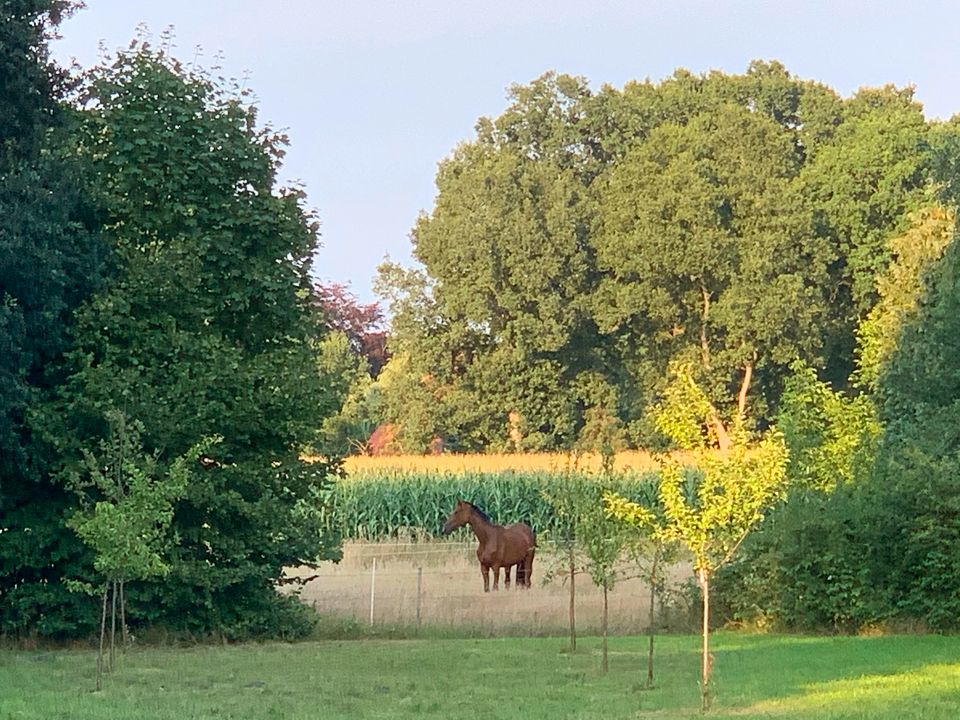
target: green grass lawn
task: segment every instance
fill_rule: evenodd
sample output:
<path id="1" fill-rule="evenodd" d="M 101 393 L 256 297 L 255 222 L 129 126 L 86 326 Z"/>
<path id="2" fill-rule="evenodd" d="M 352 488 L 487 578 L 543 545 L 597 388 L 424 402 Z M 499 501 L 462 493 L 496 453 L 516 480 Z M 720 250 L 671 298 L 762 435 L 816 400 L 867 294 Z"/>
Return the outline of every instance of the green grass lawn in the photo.
<path id="1" fill-rule="evenodd" d="M 659 639 L 657 688 L 643 691 L 646 646 L 643 638 L 612 638 L 610 673 L 599 673 L 599 640 L 583 638 L 576 654 L 562 652 L 566 642 L 561 638 L 374 640 L 255 644 L 228 647 L 140 648 L 127 652 L 117 673 L 106 677 L 104 691 L 93 693 L 95 654 L 81 651 L 0 652 L 0 720 L 27 718 L 57 719 L 252 718 L 471 718 L 536 719 L 699 718 L 698 638 L 673 636 Z M 714 717 L 816 719 L 843 718 L 953 720 L 960 715 L 960 638 L 932 636 L 853 638 L 758 636 L 721 633 L 715 636 Z"/>

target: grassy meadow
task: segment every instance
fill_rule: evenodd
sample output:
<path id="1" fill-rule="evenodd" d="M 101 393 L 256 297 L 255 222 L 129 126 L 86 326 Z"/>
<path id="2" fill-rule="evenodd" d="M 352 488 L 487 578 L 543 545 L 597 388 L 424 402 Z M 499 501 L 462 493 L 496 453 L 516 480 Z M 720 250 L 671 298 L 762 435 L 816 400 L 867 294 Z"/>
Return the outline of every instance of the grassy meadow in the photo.
<path id="1" fill-rule="evenodd" d="M 93 651 L 0 651 L 0 718 L 58 720 L 248 718 L 306 719 L 474 717 L 535 720 L 644 718 L 700 718 L 698 687 L 698 639 L 693 636 L 667 636 L 658 641 L 656 688 L 644 690 L 646 639 L 636 637 L 611 639 L 611 672 L 600 674 L 597 638 L 582 638 L 576 653 L 566 653 L 563 638 L 367 640 L 179 648 L 141 648 L 128 651 L 118 672 L 106 678 L 104 691 L 93 693 Z M 933 636 L 885 637 L 804 637 L 719 634 L 715 637 L 714 716 L 740 718 L 916 720 L 954 720 L 960 707 L 960 638 Z"/>

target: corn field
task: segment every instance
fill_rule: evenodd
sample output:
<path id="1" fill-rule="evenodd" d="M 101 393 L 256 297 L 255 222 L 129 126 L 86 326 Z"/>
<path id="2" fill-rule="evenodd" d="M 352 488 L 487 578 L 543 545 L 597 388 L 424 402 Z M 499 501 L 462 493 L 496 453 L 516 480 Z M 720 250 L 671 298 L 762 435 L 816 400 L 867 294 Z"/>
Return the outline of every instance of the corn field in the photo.
<path id="1" fill-rule="evenodd" d="M 530 471 L 477 472 L 419 472 L 408 470 L 357 471 L 335 484 L 333 500 L 332 529 L 339 532 L 344 539 L 374 541 L 402 538 L 427 540 L 440 536 L 442 526 L 458 499 L 464 499 L 483 509 L 494 523 L 505 524 L 521 521 L 526 522 L 539 534 L 549 534 L 560 528 L 547 497 L 560 495 L 572 478 L 588 479 L 633 500 L 651 505 L 656 501 L 656 476 L 651 472 L 629 472 L 602 476 L 585 473 Z M 470 531 L 462 528 L 453 537 L 462 541 Z"/>

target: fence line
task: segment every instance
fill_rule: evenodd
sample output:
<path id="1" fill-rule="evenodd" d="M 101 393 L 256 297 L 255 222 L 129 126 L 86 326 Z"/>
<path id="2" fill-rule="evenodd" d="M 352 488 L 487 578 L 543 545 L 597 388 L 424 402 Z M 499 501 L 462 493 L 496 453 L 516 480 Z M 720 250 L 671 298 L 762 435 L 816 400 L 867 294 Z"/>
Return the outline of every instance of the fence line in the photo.
<path id="1" fill-rule="evenodd" d="M 484 628 L 488 631 L 512 632 L 521 628 L 528 632 L 563 632 L 568 626 L 570 584 L 566 573 L 556 573 L 545 583 L 546 573 L 534 574 L 533 586 L 526 590 L 512 581 L 508 589 L 501 575 L 498 592 L 484 593 L 479 568 L 442 570 L 413 564 L 406 568 L 386 569 L 379 563 L 363 571 L 350 570 L 313 578 L 297 591 L 302 600 L 319 612 L 350 617 L 371 626 L 384 625 Z M 610 629 L 617 632 L 644 632 L 649 621 L 649 584 L 636 577 L 620 581 L 610 593 Z M 676 576 L 670 583 L 672 590 L 666 605 L 662 594 L 657 598 L 656 626 L 688 631 L 690 625 L 689 597 L 675 592 L 679 585 Z M 578 623 L 586 633 L 598 630 L 602 606 L 602 589 L 589 580 L 586 584 L 577 583 L 576 600 Z"/>
<path id="2" fill-rule="evenodd" d="M 425 575 L 429 577 L 444 576 L 473 576 L 477 575 L 481 572 L 478 565 L 476 569 L 468 571 L 435 570 L 429 567 L 420 567 L 419 570 L 425 570 Z M 331 578 L 368 577 L 372 574 L 369 570 L 362 572 L 336 572 L 326 576 L 314 577 L 311 582 L 318 581 L 324 577 Z M 401 571 L 385 571 L 378 568 L 376 572 L 376 577 L 395 577 L 408 576 L 415 574 L 415 570 Z M 577 574 L 583 574 L 581 571 Z"/>
<path id="3" fill-rule="evenodd" d="M 345 540 L 343 545 L 352 549 L 360 549 L 364 550 L 371 549 L 388 551 L 392 554 L 398 554 L 408 552 L 445 552 L 459 549 L 463 550 L 476 548 L 477 540 L 450 542 L 439 540 L 428 540 L 421 542 L 381 542 Z M 559 549 L 566 550 L 566 544 L 551 540 L 538 539 L 535 546 L 537 550 L 548 549 Z M 396 547 L 415 547 L 419 550 L 407 550 L 391 551 Z M 437 546 L 432 548 L 424 547 L 430 545 Z"/>

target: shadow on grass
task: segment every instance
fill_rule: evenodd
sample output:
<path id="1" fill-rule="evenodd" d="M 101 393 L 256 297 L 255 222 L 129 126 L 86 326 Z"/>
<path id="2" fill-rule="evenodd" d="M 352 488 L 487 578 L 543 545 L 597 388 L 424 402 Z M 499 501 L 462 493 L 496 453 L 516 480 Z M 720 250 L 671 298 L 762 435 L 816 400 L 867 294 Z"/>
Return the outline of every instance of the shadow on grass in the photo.
<path id="1" fill-rule="evenodd" d="M 957 661 L 956 639 L 941 636 L 817 637 L 746 636 L 720 633 L 714 640 L 714 689 L 722 705 L 739 710 L 733 714 L 763 717 L 827 718 L 864 717 L 943 718 L 960 716 L 960 665 Z"/>
<path id="2" fill-rule="evenodd" d="M 941 718 L 956 717 L 960 712 L 960 664 L 930 664 L 904 672 L 845 679 L 811 684 L 789 696 L 758 702 L 744 709 L 746 713 L 791 718 L 868 717 Z"/>

